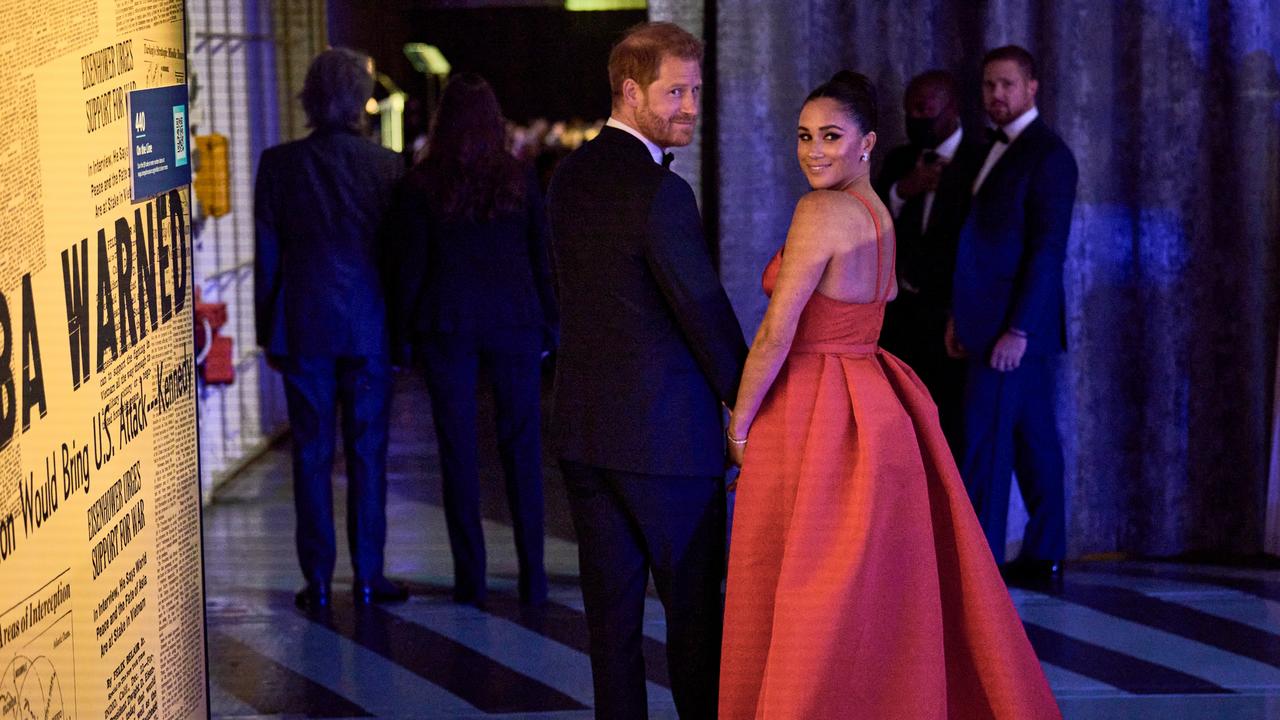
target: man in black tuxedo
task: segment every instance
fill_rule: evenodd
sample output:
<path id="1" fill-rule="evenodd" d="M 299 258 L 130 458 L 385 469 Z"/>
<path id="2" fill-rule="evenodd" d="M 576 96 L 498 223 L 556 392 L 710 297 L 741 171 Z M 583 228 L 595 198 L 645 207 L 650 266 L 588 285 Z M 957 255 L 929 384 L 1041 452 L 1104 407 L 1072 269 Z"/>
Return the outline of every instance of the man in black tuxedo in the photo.
<path id="1" fill-rule="evenodd" d="M 938 408 L 942 427 L 954 454 L 961 452 L 961 409 L 964 363 L 947 355 L 944 338 L 950 306 L 957 237 L 968 209 L 971 183 L 983 158 L 984 144 L 965 132 L 961 125 L 956 80 L 945 70 L 930 70 L 910 80 L 904 96 L 904 112 L 909 143 L 890 150 L 875 187 L 895 218 L 899 294 L 887 307 L 881 344 L 912 367 L 926 385 Z"/>
<path id="2" fill-rule="evenodd" d="M 293 483 L 297 518 L 296 543 L 306 587 L 296 596 L 299 606 L 313 608 L 328 605 L 335 558 L 331 476 L 334 457 L 334 427 L 338 405 L 342 405 L 342 429 L 348 469 L 347 531 L 354 573 L 354 591 L 358 602 L 400 601 L 407 597 L 404 589 L 384 578 L 386 464 L 391 380 L 384 292 L 380 266 L 383 252 L 380 231 L 395 186 L 403 172 L 401 157 L 363 137 L 364 106 L 373 89 L 372 62 L 367 56 L 338 47 L 322 53 L 311 62 L 301 96 L 313 132 L 306 138 L 267 149 L 260 159 L 255 191 L 255 314 L 257 338 L 269 361 L 283 376 L 293 441 Z"/>
<path id="3" fill-rule="evenodd" d="M 691 187 L 664 165 L 664 149 L 691 143 L 700 103 L 702 42 L 671 23 L 647 23 L 631 29 L 612 50 L 608 66 L 613 97 L 612 116 L 599 135 L 562 161 L 550 187 L 550 216 L 561 305 L 562 339 L 556 374 L 551 438 L 567 484 L 579 547 L 580 574 L 590 638 L 596 718 L 647 718 L 645 678 L 641 648 L 644 599 L 650 570 L 666 614 L 672 694 L 681 718 L 713 718 L 716 714 L 721 628 L 720 586 L 724 567 L 725 505 L 723 482 L 725 459 L 721 407 L 734 399 L 747 349 L 740 328 L 715 271 Z"/>
<path id="4" fill-rule="evenodd" d="M 994 127 L 992 143 L 972 187 L 971 209 L 960 233 L 954 278 L 953 319 L 947 336 L 951 352 L 968 356 L 964 406 L 964 450 L 959 467 L 997 562 L 1003 561 L 1011 474 L 1015 469 L 1029 517 L 1019 558 L 1004 570 L 1009 578 L 1042 580 L 1059 578 L 1066 547 L 1062 452 L 1055 419 L 1054 360 L 1066 348 L 1063 268 L 1077 184 L 1078 168 L 1070 150 L 1039 116 L 1034 102 L 1038 84 L 1033 57 L 1022 47 L 1008 46 L 989 51 L 983 61 L 983 101 Z"/>

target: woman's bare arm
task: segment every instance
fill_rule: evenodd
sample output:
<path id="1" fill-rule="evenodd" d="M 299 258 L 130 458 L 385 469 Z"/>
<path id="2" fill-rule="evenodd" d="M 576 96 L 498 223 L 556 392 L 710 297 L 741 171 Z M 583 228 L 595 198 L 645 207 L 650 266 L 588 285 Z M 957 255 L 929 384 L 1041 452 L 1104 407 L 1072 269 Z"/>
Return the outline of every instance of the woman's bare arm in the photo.
<path id="1" fill-rule="evenodd" d="M 801 313 L 821 280 L 830 261 L 847 236 L 841 237 L 850 230 L 846 224 L 848 196 L 832 191 L 815 191 L 803 196 L 797 205 L 787 237 L 780 269 L 771 299 L 748 355 L 729 427 L 729 436 L 740 440 L 746 437 L 765 396 L 775 379 L 790 349 Z"/>

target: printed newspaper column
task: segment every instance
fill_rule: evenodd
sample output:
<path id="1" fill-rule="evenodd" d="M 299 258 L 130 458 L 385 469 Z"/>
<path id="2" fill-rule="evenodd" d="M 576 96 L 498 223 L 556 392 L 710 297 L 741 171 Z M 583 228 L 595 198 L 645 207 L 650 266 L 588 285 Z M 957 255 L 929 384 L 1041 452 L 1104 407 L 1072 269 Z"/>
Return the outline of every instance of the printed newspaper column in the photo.
<path id="1" fill-rule="evenodd" d="M 6 0 L 0 16 L 0 98 L 0 177 L 5 178 L 0 223 L 0 718 L 204 718 L 207 712 L 193 346 L 189 189 L 181 187 L 135 199 L 130 196 L 131 121 L 127 101 L 130 91 L 185 83 L 182 2 L 173 0 Z"/>

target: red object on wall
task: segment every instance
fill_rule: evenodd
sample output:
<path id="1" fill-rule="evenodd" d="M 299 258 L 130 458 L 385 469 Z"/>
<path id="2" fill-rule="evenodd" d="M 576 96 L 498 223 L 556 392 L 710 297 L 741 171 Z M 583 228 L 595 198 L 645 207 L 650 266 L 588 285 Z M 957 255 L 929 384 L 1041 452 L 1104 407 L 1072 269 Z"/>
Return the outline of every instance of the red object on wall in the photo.
<path id="1" fill-rule="evenodd" d="M 229 384 L 235 381 L 235 373 L 233 355 L 233 342 L 232 338 L 215 335 L 212 339 L 210 351 L 205 358 L 204 363 L 200 366 L 204 380 L 207 384 Z"/>
<path id="2" fill-rule="evenodd" d="M 234 382 L 235 376 L 233 345 L 233 338 L 218 336 L 218 331 L 227 322 L 227 307 L 225 303 L 201 303 L 197 287 L 195 309 L 195 321 L 196 329 L 195 346 L 198 365 L 204 382 L 210 384 L 229 384 Z"/>

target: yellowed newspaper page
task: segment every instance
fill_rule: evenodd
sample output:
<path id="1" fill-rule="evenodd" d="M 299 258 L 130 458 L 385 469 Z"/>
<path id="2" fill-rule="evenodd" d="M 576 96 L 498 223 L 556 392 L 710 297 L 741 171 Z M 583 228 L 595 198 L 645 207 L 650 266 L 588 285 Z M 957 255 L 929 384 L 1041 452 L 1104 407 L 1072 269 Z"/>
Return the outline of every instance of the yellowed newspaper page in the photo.
<path id="1" fill-rule="evenodd" d="M 185 83 L 182 3 L 169 0 L 7 0 L 0 5 L 0 243 L 0 718 L 182 718 L 207 716 L 205 648 L 193 350 L 189 189 L 184 187 L 134 203 L 130 197 L 130 132 L 126 98 L 130 90 Z"/>

